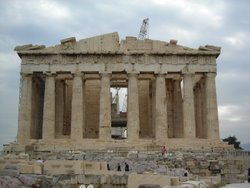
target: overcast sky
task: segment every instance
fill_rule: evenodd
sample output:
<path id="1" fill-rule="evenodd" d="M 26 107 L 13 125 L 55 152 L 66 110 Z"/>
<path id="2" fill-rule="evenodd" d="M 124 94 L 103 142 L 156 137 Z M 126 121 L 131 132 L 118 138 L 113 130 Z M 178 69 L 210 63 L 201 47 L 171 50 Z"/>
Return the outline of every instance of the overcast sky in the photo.
<path id="1" fill-rule="evenodd" d="M 210 44 L 222 47 L 222 52 L 217 60 L 218 70 L 216 81 L 217 81 L 217 93 L 219 109 L 220 129 L 221 139 L 234 134 L 242 143 L 250 143 L 250 50 L 249 46 L 250 42 L 250 0 L 204 0 L 200 1 L 196 0 L 135 0 L 131 1 L 127 0 L 74 0 L 70 1 L 64 0 L 0 0 L 0 145 L 15 140 L 17 130 L 19 86 L 20 58 L 13 50 L 16 45 L 33 44 L 43 44 L 47 46 L 59 44 L 61 39 L 75 36 L 77 40 L 93 36 L 118 31 L 121 40 L 126 36 L 138 36 L 138 35 L 143 18 L 149 18 L 149 38 L 166 41 L 173 39 L 177 39 L 179 44 L 197 49 L 200 45 Z"/>

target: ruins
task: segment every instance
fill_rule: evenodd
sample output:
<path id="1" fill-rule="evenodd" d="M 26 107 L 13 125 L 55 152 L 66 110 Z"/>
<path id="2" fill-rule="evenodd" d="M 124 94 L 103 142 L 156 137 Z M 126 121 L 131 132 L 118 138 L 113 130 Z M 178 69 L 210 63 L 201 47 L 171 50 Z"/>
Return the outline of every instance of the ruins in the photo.
<path id="1" fill-rule="evenodd" d="M 23 151 L 27 146 L 34 145 L 37 151 L 60 150 L 108 149 L 119 148 L 143 150 L 165 145 L 171 149 L 198 149 L 225 146 L 220 142 L 215 80 L 216 74 L 216 59 L 220 54 L 220 47 L 209 45 L 201 46 L 195 49 L 179 45 L 175 39 L 168 42 L 147 39 L 139 40 L 135 37 L 128 37 L 124 40 L 119 41 L 118 33 L 114 32 L 77 41 L 74 37 L 61 40 L 61 44 L 50 47 L 42 45 L 30 45 L 17 46 L 15 50 L 21 59 L 21 74 L 20 97 L 17 142 L 13 149 Z M 126 109 L 122 112 L 119 100 L 114 101 L 114 94 L 110 93 L 113 88 L 118 93 L 119 89 L 124 89 L 127 93 L 124 97 Z"/>
<path id="2" fill-rule="evenodd" d="M 92 187 L 113 188 L 158 187 L 181 187 L 185 185 L 192 187 L 217 187 L 228 183 L 243 182 L 247 179 L 245 173 L 250 164 L 248 152 L 236 151 L 230 146 L 220 140 L 219 129 L 215 79 L 216 75 L 216 60 L 220 53 L 220 47 L 209 45 L 201 46 L 197 49 L 181 46 L 174 39 L 167 42 L 147 39 L 141 40 L 135 37 L 128 37 L 120 41 L 116 32 L 76 41 L 74 37 L 61 40 L 61 44 L 49 48 L 42 45 L 30 45 L 17 46 L 15 50 L 21 59 L 21 73 L 20 96 L 17 141 L 5 145 L 0 160 L 0 185 L 10 185 L 14 187 L 40 185 L 37 187 Z M 168 151 L 160 152 L 164 145 Z M 124 168 L 129 164 L 129 171 Z"/>

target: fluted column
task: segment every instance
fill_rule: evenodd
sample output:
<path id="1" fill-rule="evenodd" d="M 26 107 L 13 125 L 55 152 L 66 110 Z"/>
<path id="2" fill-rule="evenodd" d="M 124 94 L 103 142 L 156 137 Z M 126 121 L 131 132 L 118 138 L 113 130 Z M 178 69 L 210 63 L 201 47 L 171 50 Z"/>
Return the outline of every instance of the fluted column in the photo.
<path id="1" fill-rule="evenodd" d="M 185 73 L 183 77 L 184 78 L 183 81 L 184 81 L 183 86 L 183 116 L 184 134 L 184 138 L 195 138 L 195 132 L 196 134 L 195 125 L 195 118 L 194 103 L 193 84 L 193 74 L 189 73 Z"/>
<path id="2" fill-rule="evenodd" d="M 202 101 L 201 88 L 200 83 L 197 83 L 195 87 L 195 94 L 194 92 L 195 100 L 195 112 L 196 128 L 196 134 L 197 138 L 203 138 L 203 134 L 202 117 Z"/>
<path id="3" fill-rule="evenodd" d="M 174 105 L 174 136 L 175 138 L 179 138 L 183 137 L 183 116 L 182 101 L 181 84 L 181 79 L 175 79 L 174 82 L 174 97 L 173 101 Z"/>
<path id="4" fill-rule="evenodd" d="M 101 84 L 100 99 L 99 126 L 99 139 L 104 140 L 110 140 L 111 138 L 111 105 L 110 86 L 110 74 L 108 73 L 102 73 L 101 76 Z"/>
<path id="5" fill-rule="evenodd" d="M 206 76 L 205 86 L 206 94 L 206 110 L 207 114 L 206 118 L 207 134 L 207 138 L 212 139 L 219 139 L 219 129 L 218 116 L 217 99 L 216 92 L 215 79 L 216 73 L 207 73 Z"/>
<path id="6" fill-rule="evenodd" d="M 206 123 L 207 125 L 206 118 L 207 115 L 206 110 L 206 95 L 205 82 L 205 78 L 202 78 L 200 85 L 201 87 L 201 99 L 202 103 L 201 103 L 202 119 L 202 138 L 207 138 L 207 130 L 206 126 L 207 128 Z"/>
<path id="7" fill-rule="evenodd" d="M 130 73 L 128 76 L 128 98 L 127 119 L 128 135 L 128 139 L 130 140 L 134 140 L 139 139 L 139 124 L 140 126 L 139 119 L 139 103 L 138 86 L 138 82 L 137 77 L 139 76 L 135 73 Z"/>
<path id="8" fill-rule="evenodd" d="M 157 140 L 164 141 L 164 139 L 168 138 L 167 121 L 167 111 L 166 92 L 166 88 L 165 75 L 163 74 L 159 74 L 156 78 L 156 92 L 155 115 L 155 129 L 156 134 L 155 136 Z"/>
<path id="9" fill-rule="evenodd" d="M 44 99 L 44 103 L 43 124 L 43 139 L 54 139 L 55 137 L 55 80 L 54 75 L 50 73 L 51 74 L 46 74 L 45 89 Z"/>
<path id="10" fill-rule="evenodd" d="M 30 74 L 22 74 L 21 89 L 21 93 L 20 91 L 21 96 L 19 100 L 20 100 L 19 113 L 18 129 L 17 136 L 17 141 L 20 143 L 25 143 L 29 138 L 30 140 L 31 132 L 32 112 L 32 75 Z"/>
<path id="11" fill-rule="evenodd" d="M 77 139 L 75 140 L 82 139 L 83 137 L 84 118 L 83 107 L 84 101 L 85 99 L 83 97 L 83 83 L 82 74 L 80 73 L 75 73 L 73 78 L 72 97 L 72 102 L 71 121 L 71 139 Z"/>

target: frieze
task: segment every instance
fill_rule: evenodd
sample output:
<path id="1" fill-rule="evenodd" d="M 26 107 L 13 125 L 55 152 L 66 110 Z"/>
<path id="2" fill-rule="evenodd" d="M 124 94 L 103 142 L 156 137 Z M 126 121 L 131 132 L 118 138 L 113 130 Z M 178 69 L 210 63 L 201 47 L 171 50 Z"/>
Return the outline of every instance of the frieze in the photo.
<path id="1" fill-rule="evenodd" d="M 22 64 L 47 64 L 47 62 L 48 56 L 42 56 L 31 55 L 27 56 L 23 56 L 22 59 Z"/>
<path id="2" fill-rule="evenodd" d="M 186 56 L 186 62 L 185 60 L 186 64 L 198 64 L 198 56 L 193 55 L 191 56 Z"/>
<path id="3" fill-rule="evenodd" d="M 199 58 L 199 63 L 200 65 L 204 65 L 211 64 L 211 57 L 209 56 L 201 56 L 197 57 Z"/>
<path id="4" fill-rule="evenodd" d="M 181 65 L 205 65 L 216 64 L 216 57 L 214 56 L 203 55 L 199 56 L 195 55 L 152 55 L 144 54 L 122 55 L 123 54 L 115 55 L 111 55 L 109 54 L 105 55 L 99 54 L 77 55 L 53 54 L 55 55 L 26 55 L 22 56 L 22 64 L 59 64 L 63 65 L 72 64 L 115 64 L 115 63 L 122 64 L 142 64 L 146 65 L 155 64 Z"/>

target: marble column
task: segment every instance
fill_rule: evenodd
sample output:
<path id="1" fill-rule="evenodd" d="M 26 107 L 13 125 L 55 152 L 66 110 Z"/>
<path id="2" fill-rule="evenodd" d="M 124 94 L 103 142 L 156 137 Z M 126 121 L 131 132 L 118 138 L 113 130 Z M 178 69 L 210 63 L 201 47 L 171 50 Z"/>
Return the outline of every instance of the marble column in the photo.
<path id="1" fill-rule="evenodd" d="M 101 82 L 100 101 L 99 120 L 99 139 L 104 140 L 110 140 L 111 138 L 111 104 L 110 85 L 110 74 L 108 73 L 102 73 L 101 76 Z"/>
<path id="2" fill-rule="evenodd" d="M 167 117 L 167 111 L 166 92 L 166 84 L 165 75 L 163 74 L 159 74 L 156 78 L 156 95 L 155 114 L 155 126 L 156 140 L 163 141 L 167 138 L 168 138 Z"/>
<path id="3" fill-rule="evenodd" d="M 195 112 L 196 128 L 196 134 L 197 138 L 203 138 L 202 116 L 202 103 L 201 88 L 200 83 L 197 83 L 195 87 L 195 94 L 194 92 L 195 100 Z"/>
<path id="4" fill-rule="evenodd" d="M 56 104 L 55 111 L 55 137 L 57 138 L 63 135 L 64 119 L 64 115 L 65 97 L 65 84 L 64 80 L 60 79 L 59 78 L 56 82 L 55 87 L 56 85 L 55 92 L 56 92 L 55 97 L 55 106 Z"/>
<path id="5" fill-rule="evenodd" d="M 196 134 L 195 125 L 195 114 L 194 103 L 193 84 L 193 74 L 191 73 L 184 73 L 183 78 L 183 118 L 184 134 L 184 138 L 195 138 Z"/>
<path id="6" fill-rule="evenodd" d="M 219 129 L 218 116 L 217 99 L 216 92 L 215 79 L 216 73 L 207 73 L 206 76 L 205 81 L 206 99 L 206 118 L 207 134 L 207 138 L 212 139 L 219 139 Z"/>
<path id="7" fill-rule="evenodd" d="M 84 115 L 83 111 L 84 105 L 83 90 L 83 81 L 82 74 L 80 73 L 75 73 L 73 78 L 72 95 L 72 102 L 71 121 L 71 139 L 73 139 L 78 140 L 83 138 L 84 119 Z"/>
<path id="8" fill-rule="evenodd" d="M 181 79 L 179 78 L 174 80 L 174 96 L 173 100 L 174 106 L 174 138 L 179 138 L 183 137 L 183 116 L 182 101 L 181 84 Z"/>
<path id="9" fill-rule="evenodd" d="M 46 73 L 45 89 L 44 100 L 44 104 L 43 123 L 43 139 L 49 139 L 47 140 L 54 139 L 55 137 L 55 79 L 53 74 L 49 73 L 47 75 Z"/>
<path id="10" fill-rule="evenodd" d="M 19 101 L 20 99 L 19 113 L 18 126 L 17 139 L 18 143 L 25 143 L 31 136 L 31 132 L 32 112 L 32 74 L 21 74 L 21 89 L 20 93 L 21 95 Z"/>
<path id="11" fill-rule="evenodd" d="M 128 135 L 128 139 L 131 140 L 135 140 L 139 139 L 139 124 L 140 126 L 139 117 L 139 103 L 138 84 L 138 78 L 137 80 L 138 75 L 135 73 L 129 73 L 128 76 L 128 97 L 127 119 Z"/>
<path id="12" fill-rule="evenodd" d="M 202 78 L 200 83 L 201 89 L 201 99 L 202 103 L 201 103 L 202 119 L 202 138 L 207 138 L 207 130 L 206 126 L 207 128 L 206 123 L 207 125 L 206 118 L 207 114 L 206 109 L 206 97 L 205 82 L 205 78 Z"/>

